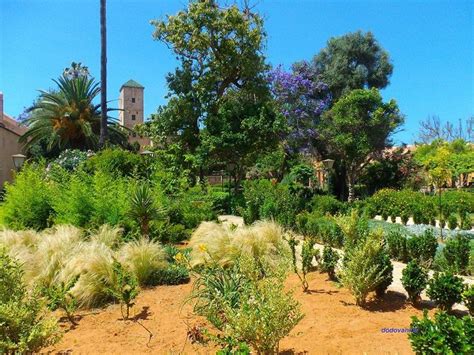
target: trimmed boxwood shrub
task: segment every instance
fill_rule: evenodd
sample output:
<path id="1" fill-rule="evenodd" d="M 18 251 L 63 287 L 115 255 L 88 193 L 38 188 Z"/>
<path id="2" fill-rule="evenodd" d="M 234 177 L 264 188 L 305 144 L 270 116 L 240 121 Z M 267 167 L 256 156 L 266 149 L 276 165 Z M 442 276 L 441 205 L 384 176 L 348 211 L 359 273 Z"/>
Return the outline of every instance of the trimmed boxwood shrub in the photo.
<path id="1" fill-rule="evenodd" d="M 427 310 L 424 310 L 423 318 L 419 319 L 416 316 L 412 317 L 411 327 L 414 331 L 409 333 L 409 337 L 413 351 L 417 354 L 472 354 L 474 350 L 474 321 L 469 315 L 459 319 L 444 312 L 438 312 L 434 315 L 434 319 L 429 319 Z"/>
<path id="2" fill-rule="evenodd" d="M 463 301 L 466 306 L 468 309 L 471 316 L 474 316 L 474 285 L 470 285 L 472 286 L 466 287 L 466 288 L 462 295 Z"/>
<path id="3" fill-rule="evenodd" d="M 419 300 L 422 292 L 425 288 L 427 284 L 428 280 L 428 272 L 424 269 L 418 265 L 417 261 L 410 261 L 404 269 L 403 268 L 401 281 L 403 286 L 407 292 L 410 302 L 415 303 Z"/>
<path id="4" fill-rule="evenodd" d="M 436 252 L 438 245 L 437 240 L 433 233 L 431 229 L 427 229 L 422 235 L 418 236 L 414 236 L 408 239 L 407 244 L 408 253 L 410 258 L 415 260 L 427 267 L 431 266 L 435 257 Z"/>
<path id="5" fill-rule="evenodd" d="M 311 200 L 311 211 L 323 215 L 327 214 L 334 215 L 338 213 L 344 212 L 345 208 L 344 203 L 338 200 L 333 196 L 329 195 L 315 195 Z"/>
<path id="6" fill-rule="evenodd" d="M 470 242 L 469 237 L 459 234 L 454 237 L 447 240 L 445 246 L 442 251 L 442 253 L 446 261 L 448 267 L 452 268 L 453 272 L 463 274 L 463 275 L 467 274 L 468 264 L 469 266 L 470 248 Z"/>
<path id="7" fill-rule="evenodd" d="M 384 295 L 387 289 L 393 281 L 393 266 L 391 262 L 390 257 L 387 252 L 383 251 L 379 256 L 378 267 L 384 270 L 382 277 L 382 281 L 379 283 L 375 289 L 376 296 L 380 298 Z"/>
<path id="8" fill-rule="evenodd" d="M 450 214 L 448 218 L 448 225 L 449 229 L 453 230 L 457 228 L 458 224 L 457 218 L 454 214 Z"/>
<path id="9" fill-rule="evenodd" d="M 327 272 L 330 280 L 335 280 L 336 278 L 335 270 L 340 257 L 337 251 L 328 246 L 325 246 L 323 250 L 322 258 L 321 271 L 323 272 Z"/>
<path id="10" fill-rule="evenodd" d="M 454 304 L 461 302 L 464 289 L 463 281 L 460 277 L 456 276 L 450 272 L 440 273 L 436 272 L 431 280 L 428 281 L 427 295 L 431 300 L 435 302 L 440 309 L 449 312 Z"/>
<path id="11" fill-rule="evenodd" d="M 390 231 L 384 235 L 385 247 L 388 252 L 390 257 L 398 261 L 404 262 L 408 261 L 408 255 L 407 238 L 401 231 L 397 231 L 393 230 L 395 231 Z"/>

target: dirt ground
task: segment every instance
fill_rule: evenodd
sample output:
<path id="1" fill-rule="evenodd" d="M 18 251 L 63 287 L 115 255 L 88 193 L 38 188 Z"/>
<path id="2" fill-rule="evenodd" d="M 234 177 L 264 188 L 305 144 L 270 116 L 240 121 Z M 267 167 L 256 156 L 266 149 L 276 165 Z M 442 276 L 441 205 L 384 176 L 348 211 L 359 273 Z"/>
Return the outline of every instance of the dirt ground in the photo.
<path id="1" fill-rule="evenodd" d="M 367 309 L 362 309 L 356 306 L 352 297 L 348 291 L 327 280 L 327 275 L 316 272 L 309 275 L 311 293 L 307 294 L 303 293 L 296 275 L 292 274 L 287 281 L 287 287 L 294 290 L 295 296 L 301 303 L 305 317 L 280 344 L 280 351 L 285 354 L 407 354 L 412 353 L 406 333 L 384 333 L 381 328 L 409 328 L 411 315 L 422 315 L 422 311 L 406 304 L 404 295 L 390 290 L 383 301 L 369 303 Z M 132 313 L 138 321 L 122 321 L 119 305 L 113 305 L 105 309 L 81 313 L 81 317 L 76 328 L 72 330 L 66 322 L 62 324 L 66 332 L 60 343 L 44 350 L 51 353 L 70 352 L 77 354 L 136 354 L 140 353 L 169 354 L 215 354 L 216 348 L 211 345 L 192 344 L 187 338 L 187 330 L 193 327 L 206 327 L 205 319 L 192 315 L 192 305 L 184 302 L 191 291 L 192 284 L 175 286 L 161 286 L 141 292 Z M 151 331 L 153 335 L 150 340 L 149 334 L 138 322 Z"/>

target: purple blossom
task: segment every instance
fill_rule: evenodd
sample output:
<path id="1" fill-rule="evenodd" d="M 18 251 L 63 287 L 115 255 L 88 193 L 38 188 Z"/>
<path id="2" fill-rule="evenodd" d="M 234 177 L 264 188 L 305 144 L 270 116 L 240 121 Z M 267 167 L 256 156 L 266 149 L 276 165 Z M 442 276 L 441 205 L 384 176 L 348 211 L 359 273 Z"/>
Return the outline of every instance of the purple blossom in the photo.
<path id="1" fill-rule="evenodd" d="M 317 133 L 316 128 L 322 113 L 329 108 L 332 98 L 327 85 L 319 80 L 317 72 L 306 61 L 293 66 L 291 72 L 287 72 L 280 65 L 268 74 L 268 79 L 271 85 L 271 90 L 274 98 L 281 113 L 287 120 L 288 127 L 289 131 L 283 137 L 287 143 L 288 149 L 293 151 L 297 150 L 301 151 L 306 150 L 310 147 L 312 140 L 317 137 Z"/>

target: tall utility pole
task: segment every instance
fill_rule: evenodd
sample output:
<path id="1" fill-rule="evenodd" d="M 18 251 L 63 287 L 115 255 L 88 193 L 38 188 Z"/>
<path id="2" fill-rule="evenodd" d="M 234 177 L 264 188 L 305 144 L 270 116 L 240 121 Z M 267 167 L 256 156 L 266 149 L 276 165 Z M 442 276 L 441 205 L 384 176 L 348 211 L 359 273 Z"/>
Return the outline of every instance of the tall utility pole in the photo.
<path id="1" fill-rule="evenodd" d="M 107 111 L 107 61 L 106 44 L 107 40 L 106 33 L 106 0 L 100 0 L 100 23 L 101 45 L 101 121 L 100 128 L 99 147 L 103 148 L 108 138 Z"/>

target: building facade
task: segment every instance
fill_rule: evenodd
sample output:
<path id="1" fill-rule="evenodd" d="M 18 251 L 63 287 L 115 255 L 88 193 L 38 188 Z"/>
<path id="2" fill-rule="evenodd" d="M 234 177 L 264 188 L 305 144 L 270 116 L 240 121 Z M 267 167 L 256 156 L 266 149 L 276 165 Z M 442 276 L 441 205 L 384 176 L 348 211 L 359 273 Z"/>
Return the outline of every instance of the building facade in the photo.
<path id="1" fill-rule="evenodd" d="M 120 125 L 130 130 L 129 133 L 129 142 L 133 144 L 133 143 L 137 142 L 140 146 L 142 150 L 144 146 L 149 146 L 151 143 L 149 139 L 141 136 L 132 131 L 137 124 L 144 124 L 144 86 L 133 80 L 129 80 L 121 86 L 119 100 L 119 121 Z"/>
<path id="2" fill-rule="evenodd" d="M 26 127 L 20 126 L 19 123 L 9 116 L 3 111 L 3 107 L 4 100 L 3 93 L 0 92 L 0 190 L 2 189 L 6 181 L 12 181 L 14 170 L 14 166 L 12 156 L 16 154 L 22 153 L 22 146 L 19 142 L 19 137 L 26 132 Z"/>

